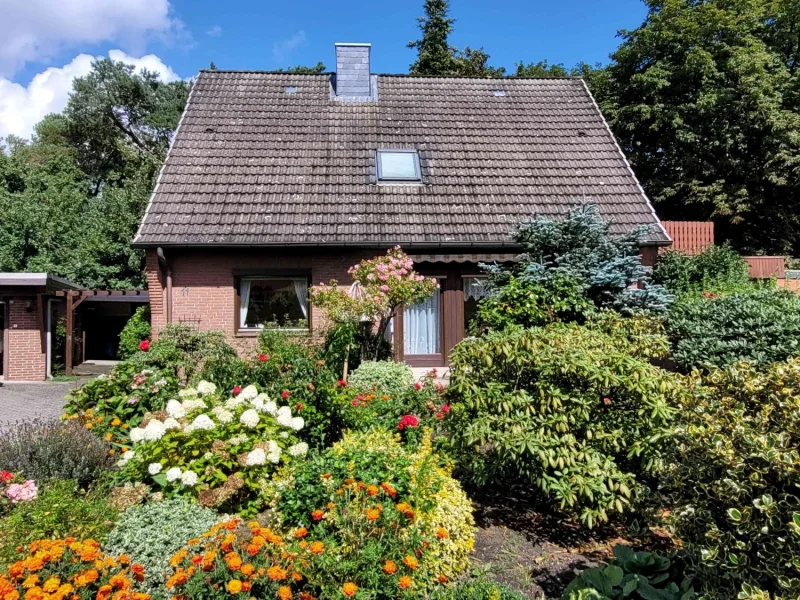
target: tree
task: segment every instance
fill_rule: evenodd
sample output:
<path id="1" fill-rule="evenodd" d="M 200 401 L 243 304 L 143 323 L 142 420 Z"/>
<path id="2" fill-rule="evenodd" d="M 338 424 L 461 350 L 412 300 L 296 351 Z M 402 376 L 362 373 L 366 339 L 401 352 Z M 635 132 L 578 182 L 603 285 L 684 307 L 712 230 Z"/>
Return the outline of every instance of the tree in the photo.
<path id="1" fill-rule="evenodd" d="M 303 65 L 288 68 L 285 72 L 289 73 L 300 74 L 321 74 L 326 72 L 326 67 L 323 62 L 319 61 L 316 65 L 312 66 L 301 66 Z M 278 72 L 283 72 L 283 69 L 279 69 Z"/>
<path id="2" fill-rule="evenodd" d="M 715 219 L 720 233 L 740 250 L 777 252 L 800 251 L 800 188 L 800 79 L 797 72 L 800 49 L 800 9 L 797 3 L 785 0 L 646 0 L 650 13 L 637 30 L 621 32 L 623 40 L 608 69 L 606 87 L 596 92 L 616 135 L 662 217 L 700 220 Z"/>

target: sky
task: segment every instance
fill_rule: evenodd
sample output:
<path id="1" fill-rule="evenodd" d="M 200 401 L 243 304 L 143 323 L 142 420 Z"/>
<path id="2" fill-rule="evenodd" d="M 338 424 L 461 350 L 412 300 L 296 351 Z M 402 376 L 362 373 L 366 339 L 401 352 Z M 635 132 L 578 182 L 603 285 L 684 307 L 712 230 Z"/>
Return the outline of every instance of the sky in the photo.
<path id="1" fill-rule="evenodd" d="M 405 73 L 415 54 L 405 45 L 418 37 L 417 18 L 422 15 L 423 0 L 121 0 L 0 0 L 0 138 L 10 134 L 29 138 L 33 127 L 44 115 L 64 109 L 73 79 L 87 74 L 95 57 L 108 57 L 158 72 L 164 80 L 189 79 L 212 61 L 221 69 L 270 70 L 297 65 L 313 65 L 320 61 L 334 68 L 334 42 L 372 42 L 372 71 L 379 73 Z M 571 66 L 580 61 L 605 63 L 619 44 L 617 30 L 636 28 L 647 13 L 642 0 L 451 0 L 451 16 L 457 20 L 450 42 L 458 47 L 483 47 L 491 56 L 490 63 L 513 71 L 516 63 L 544 60 Z"/>

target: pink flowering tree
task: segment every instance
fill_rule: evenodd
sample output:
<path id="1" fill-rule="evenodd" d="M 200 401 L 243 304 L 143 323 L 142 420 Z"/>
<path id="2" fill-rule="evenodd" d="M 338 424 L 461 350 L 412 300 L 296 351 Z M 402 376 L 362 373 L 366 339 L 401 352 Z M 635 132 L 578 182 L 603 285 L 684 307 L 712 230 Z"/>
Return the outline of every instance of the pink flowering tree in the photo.
<path id="1" fill-rule="evenodd" d="M 420 302 L 433 295 L 439 286 L 434 278 L 428 278 L 416 273 L 413 268 L 413 262 L 398 246 L 387 251 L 386 255 L 363 261 L 347 270 L 355 283 L 348 289 L 342 289 L 336 280 L 310 288 L 311 303 L 327 312 L 328 317 L 333 323 L 350 325 L 356 328 L 361 328 L 365 342 L 361 349 L 362 359 L 377 360 L 380 345 L 392 317 L 400 306 Z"/>

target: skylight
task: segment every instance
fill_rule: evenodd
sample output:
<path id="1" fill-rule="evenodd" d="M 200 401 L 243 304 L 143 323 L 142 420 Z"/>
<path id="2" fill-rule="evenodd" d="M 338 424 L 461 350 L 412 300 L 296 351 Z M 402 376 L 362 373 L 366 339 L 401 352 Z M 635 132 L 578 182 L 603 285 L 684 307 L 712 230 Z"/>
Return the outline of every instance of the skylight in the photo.
<path id="1" fill-rule="evenodd" d="M 506 95 L 506 94 L 505 90 L 494 90 L 493 94 L 497 97 L 502 97 Z"/>
<path id="2" fill-rule="evenodd" d="M 293 86 L 290 86 L 285 88 L 285 90 L 287 94 L 295 94 L 297 91 L 297 87 Z"/>
<path id="3" fill-rule="evenodd" d="M 421 181 L 421 173 L 418 154 L 416 150 L 379 150 L 377 154 L 378 180 L 383 182 L 390 181 Z"/>

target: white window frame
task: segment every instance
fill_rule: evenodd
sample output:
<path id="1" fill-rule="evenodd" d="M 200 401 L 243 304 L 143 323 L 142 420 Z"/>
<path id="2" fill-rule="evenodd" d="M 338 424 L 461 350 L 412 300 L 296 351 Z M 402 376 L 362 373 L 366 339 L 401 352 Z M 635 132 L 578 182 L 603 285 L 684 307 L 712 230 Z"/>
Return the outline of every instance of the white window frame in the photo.
<path id="1" fill-rule="evenodd" d="M 306 328 L 299 328 L 295 327 L 291 328 L 284 327 L 270 328 L 266 328 L 262 325 L 253 327 L 245 325 L 242 318 L 242 283 L 245 281 L 263 281 L 267 280 L 290 281 L 304 281 L 308 289 L 310 288 L 310 280 L 308 277 L 298 276 L 265 275 L 247 275 L 238 277 L 237 286 L 237 292 L 239 299 L 239 313 L 235 316 L 237 323 L 237 331 L 242 332 L 259 332 L 266 329 L 277 332 L 298 333 L 309 333 L 311 330 L 311 308 L 310 303 L 306 298 L 307 306 L 307 313 L 306 320 L 308 324 Z"/>

